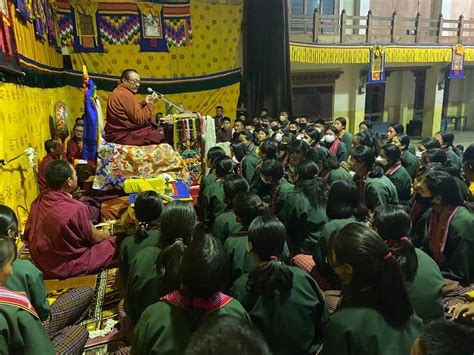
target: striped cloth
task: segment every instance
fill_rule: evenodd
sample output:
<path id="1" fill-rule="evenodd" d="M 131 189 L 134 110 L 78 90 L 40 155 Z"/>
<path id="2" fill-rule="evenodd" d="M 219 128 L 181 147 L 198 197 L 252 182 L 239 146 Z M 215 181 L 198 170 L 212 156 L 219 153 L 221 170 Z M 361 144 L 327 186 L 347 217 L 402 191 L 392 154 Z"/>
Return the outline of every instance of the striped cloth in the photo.
<path id="1" fill-rule="evenodd" d="M 87 311 L 94 297 L 94 289 L 87 287 L 80 287 L 69 290 L 61 295 L 52 306 L 49 317 L 42 323 L 55 347 L 56 353 L 65 354 L 81 354 L 88 339 L 88 333 L 84 326 L 78 325 L 87 315 Z"/>
<path id="2" fill-rule="evenodd" d="M 452 306 L 468 303 L 473 301 L 466 295 L 466 293 L 474 290 L 474 283 L 466 287 L 460 286 L 459 282 L 447 279 L 445 279 L 445 285 L 442 290 L 443 298 L 443 306 L 447 309 Z"/>
<path id="3" fill-rule="evenodd" d="M 315 279 L 319 286 L 323 291 L 330 289 L 330 285 L 328 281 L 323 277 L 319 273 L 316 265 L 311 255 L 299 254 L 292 258 L 291 263 L 292 265 L 297 267 L 307 272 Z"/>

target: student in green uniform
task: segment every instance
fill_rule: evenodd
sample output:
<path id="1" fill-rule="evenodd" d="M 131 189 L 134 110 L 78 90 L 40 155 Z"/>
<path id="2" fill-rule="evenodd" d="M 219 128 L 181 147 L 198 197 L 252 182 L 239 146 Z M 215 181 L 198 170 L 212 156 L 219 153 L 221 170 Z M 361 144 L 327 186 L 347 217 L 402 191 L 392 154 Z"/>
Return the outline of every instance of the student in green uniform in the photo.
<path id="1" fill-rule="evenodd" d="M 231 293 L 243 306 L 249 314 L 253 322 L 263 333 L 273 353 L 278 354 L 314 354 L 318 348 L 322 338 L 324 328 L 329 318 L 329 314 L 322 293 L 314 279 L 306 272 L 295 267 L 290 267 L 281 262 L 278 257 L 283 251 L 286 235 L 285 226 L 279 221 L 269 216 L 255 218 L 249 229 L 249 237 L 248 250 L 259 266 L 249 274 L 245 274 L 235 281 Z"/>
<path id="2" fill-rule="evenodd" d="M 292 144 L 296 139 L 295 135 L 291 133 L 287 132 L 283 134 L 280 142 L 278 144 L 278 150 L 277 157 L 282 164 L 285 174 L 285 176 L 288 180 L 291 176 L 290 163 L 291 153 L 290 149 Z"/>
<path id="3" fill-rule="evenodd" d="M 89 306 L 94 294 L 94 290 L 90 287 L 82 287 L 72 288 L 61 294 L 51 307 L 47 298 L 47 294 L 42 272 L 28 260 L 23 260 L 16 258 L 13 263 L 13 273 L 8 279 L 4 285 L 8 289 L 26 294 L 33 306 L 44 326 L 58 353 L 63 353 L 71 350 L 71 344 L 75 344 L 75 349 L 82 351 L 88 338 L 88 334 L 84 327 L 79 325 L 74 325 L 79 321 L 82 314 Z M 19 234 L 17 217 L 12 209 L 4 205 L 0 205 L 0 235 L 9 237 L 16 243 Z"/>
<path id="4" fill-rule="evenodd" d="M 250 355 L 272 355 L 260 331 L 246 320 L 227 315 L 218 315 L 220 316 L 211 317 L 193 334 L 186 349 L 185 355 L 218 355 L 227 354 L 231 355 L 235 354 Z"/>
<path id="5" fill-rule="evenodd" d="M 338 129 L 339 135 L 339 139 L 345 144 L 347 148 L 351 147 L 353 139 L 353 138 L 352 134 L 348 131 L 346 129 L 347 121 L 345 117 L 336 117 L 334 121 L 334 126 Z"/>
<path id="6" fill-rule="evenodd" d="M 352 181 L 337 181 L 329 188 L 328 200 L 326 208 L 326 212 L 329 222 L 325 224 L 321 232 L 320 237 L 313 251 L 313 259 L 317 268 L 318 273 L 328 281 L 332 289 L 341 289 L 341 280 L 335 275 L 334 271 L 327 261 L 328 251 L 328 244 L 330 236 L 334 231 L 342 228 L 347 224 L 355 222 L 366 223 L 368 211 L 361 198 L 356 184 Z"/>
<path id="7" fill-rule="evenodd" d="M 225 240 L 224 247 L 230 258 L 231 268 L 231 280 L 233 281 L 243 274 L 253 271 L 258 265 L 247 251 L 248 235 L 248 229 L 252 221 L 259 216 L 269 214 L 268 208 L 257 195 L 250 193 L 241 193 L 236 196 L 233 201 L 234 211 L 238 223 L 242 224 L 242 229 L 238 232 L 231 235 Z M 284 253 L 280 256 L 285 262 L 289 262 L 289 251 L 285 242 Z"/>
<path id="8" fill-rule="evenodd" d="M 372 210 L 379 205 L 392 204 L 398 204 L 399 202 L 398 196 L 396 188 L 390 180 L 384 174 L 384 170 L 380 165 L 375 163 L 375 157 L 372 149 L 366 146 L 362 145 L 352 149 L 351 156 L 349 160 L 351 164 L 351 170 L 355 172 L 354 180 L 357 184 L 362 198 L 369 210 Z"/>
<path id="9" fill-rule="evenodd" d="M 461 154 L 454 145 L 454 134 L 450 132 L 443 131 L 436 133 L 435 138 L 440 143 L 441 147 L 445 152 L 448 158 L 454 165 L 458 170 L 461 170 L 462 162 Z"/>
<path id="10" fill-rule="evenodd" d="M 387 176 L 396 188 L 399 201 L 399 203 L 406 205 L 410 202 L 411 196 L 412 178 L 402 164 L 401 159 L 401 151 L 395 144 L 389 143 L 381 147 L 380 154 L 376 159 L 376 162 L 382 165 L 385 171 L 385 176 Z"/>
<path id="11" fill-rule="evenodd" d="M 465 182 L 461 176 L 461 172 L 455 165 L 451 160 L 449 160 L 444 150 L 437 148 L 433 148 L 425 151 L 421 159 L 421 167 L 425 166 L 431 163 L 438 163 L 442 165 L 445 170 L 452 175 L 455 179 L 456 185 L 458 186 L 459 192 L 464 201 L 469 200 L 469 195 L 468 188 Z"/>
<path id="12" fill-rule="evenodd" d="M 430 149 L 437 148 L 441 148 L 440 142 L 434 138 L 424 138 L 419 142 L 417 151 L 415 153 L 416 157 L 420 159 L 424 153 L 426 151 Z"/>
<path id="13" fill-rule="evenodd" d="M 199 215 L 201 218 L 203 215 L 203 210 L 205 201 L 204 200 L 204 195 L 206 188 L 210 186 L 215 183 L 216 179 L 214 172 L 213 174 L 215 160 L 219 157 L 226 155 L 224 150 L 220 147 L 213 147 L 208 150 L 207 155 L 205 161 L 206 166 L 209 170 L 206 176 L 202 179 L 199 190 L 198 199 L 198 205 L 197 210 L 200 212 Z"/>
<path id="14" fill-rule="evenodd" d="M 182 201 L 172 201 L 165 208 L 161 217 L 161 234 L 157 245 L 144 248 L 137 253 L 130 266 L 124 303 L 124 309 L 135 325 L 146 307 L 158 301 L 160 297 L 180 286 L 179 272 L 184 251 L 187 245 L 191 242 L 196 221 L 196 216 L 192 205 Z"/>
<path id="15" fill-rule="evenodd" d="M 318 165 L 319 171 L 319 176 L 327 181 L 328 186 L 331 186 L 334 182 L 343 180 L 346 181 L 352 181 L 353 177 L 350 172 L 343 167 L 336 158 L 327 151 L 322 148 L 311 148 L 306 155 L 306 159 L 313 161 Z"/>
<path id="16" fill-rule="evenodd" d="M 326 206 L 326 199 L 327 185 L 325 181 L 317 176 L 319 172 L 317 165 L 312 161 L 308 160 L 304 160 L 299 162 L 296 168 L 295 180 L 295 187 L 292 192 L 288 195 L 283 207 L 278 215 L 279 219 L 284 223 L 288 231 L 288 241 L 292 254 L 301 253 L 308 254 L 312 254 L 322 229 L 327 222 L 327 218 L 325 210 Z"/>
<path id="17" fill-rule="evenodd" d="M 382 140 L 375 132 L 370 129 L 366 129 L 368 130 L 361 131 L 355 134 L 353 140 L 352 145 L 352 149 L 362 145 L 371 148 L 375 156 L 379 155 L 380 148 L 382 144 Z"/>
<path id="18" fill-rule="evenodd" d="M 55 349 L 46 331 L 41 322 L 38 314 L 28 299 L 25 294 L 15 292 L 5 287 L 6 282 L 13 272 L 13 263 L 16 258 L 16 246 L 9 236 L 0 236 L 0 331 L 2 335 L 0 338 L 0 354 L 55 354 Z M 79 349 L 74 346 L 71 350 L 78 351 Z"/>
<path id="19" fill-rule="evenodd" d="M 135 216 L 137 223 L 135 235 L 126 237 L 120 244 L 119 257 L 119 262 L 120 280 L 125 290 L 126 286 L 130 265 L 137 253 L 145 247 L 158 245 L 160 233 L 159 228 L 159 221 L 163 208 L 163 202 L 157 191 L 145 191 L 137 196 L 134 205 Z"/>
<path id="20" fill-rule="evenodd" d="M 403 281 L 398 263 L 380 237 L 368 227 L 358 223 L 352 223 L 331 235 L 329 242 L 329 254 L 328 259 L 343 284 L 341 299 L 325 330 L 324 343 L 322 354 L 336 354 L 340 355 L 349 354 L 408 354 L 422 327 L 422 321 L 414 312 Z"/>
<path id="21" fill-rule="evenodd" d="M 325 134 L 322 139 L 322 146 L 328 149 L 331 154 L 336 157 L 339 162 L 347 160 L 348 156 L 348 149 L 345 144 L 345 143 L 340 140 L 338 136 L 339 132 L 335 126 L 331 126 L 326 130 Z"/>
<path id="22" fill-rule="evenodd" d="M 420 195 L 425 198 L 431 198 L 432 208 L 427 223 L 427 230 L 423 244 L 423 249 L 436 261 L 445 277 L 460 282 L 463 286 L 474 282 L 474 217 L 468 209 L 462 206 L 464 202 L 458 192 L 456 183 L 453 176 L 446 172 L 439 172 L 429 171 L 420 186 Z"/>
<path id="23" fill-rule="evenodd" d="M 217 217 L 226 210 L 227 206 L 224 200 L 223 181 L 226 176 L 233 174 L 234 164 L 231 158 L 226 156 L 222 156 L 217 158 L 214 165 L 214 173 L 216 176 L 216 182 L 207 188 L 206 189 L 204 195 L 204 222 L 207 227 L 211 227 Z"/>
<path id="24" fill-rule="evenodd" d="M 474 198 L 474 143 L 468 147 L 464 153 L 463 158 L 463 169 L 464 177 L 467 187 L 468 185 L 469 196 L 468 200 L 473 202 Z"/>
<path id="25" fill-rule="evenodd" d="M 430 323 L 424 326 L 419 337 L 418 337 L 413 345 L 410 355 L 439 355 L 444 354 L 448 355 L 452 354 L 461 355 L 470 355 L 474 354 L 474 328 L 454 322 L 446 320 L 439 320 Z"/>
<path id="26" fill-rule="evenodd" d="M 238 176 L 243 176 L 243 167 L 242 165 L 243 161 L 247 154 L 247 147 L 245 143 L 240 141 L 233 141 L 230 146 L 231 156 L 235 164 L 234 170 L 235 174 L 240 175 Z"/>
<path id="27" fill-rule="evenodd" d="M 250 184 L 256 168 L 260 160 L 256 155 L 256 148 L 255 144 L 253 140 L 253 136 L 250 132 L 246 131 L 242 131 L 239 136 L 239 140 L 245 143 L 247 149 L 247 153 L 241 162 L 242 170 L 242 175 Z"/>
<path id="28" fill-rule="evenodd" d="M 274 159 L 270 159 L 263 162 L 260 170 L 261 180 L 269 189 L 269 207 L 271 215 L 277 215 L 282 208 L 286 200 L 287 196 L 293 189 L 294 185 L 288 182 L 284 175 L 283 167 L 279 160 Z"/>
<path id="29" fill-rule="evenodd" d="M 305 159 L 305 157 L 310 148 L 308 144 L 305 141 L 297 139 L 291 144 L 290 150 L 291 154 L 290 165 L 290 175 L 286 177 L 289 179 L 287 180 L 294 184 L 294 176 L 296 173 L 296 167 L 299 162 Z"/>
<path id="30" fill-rule="evenodd" d="M 404 130 L 405 130 L 403 125 L 399 123 L 392 123 L 388 125 L 386 137 L 388 140 L 387 144 L 388 143 L 394 143 L 394 139 L 397 135 L 404 134 Z M 409 142 L 407 146 L 407 150 L 413 154 L 415 154 L 416 150 L 414 145 Z"/>
<path id="31" fill-rule="evenodd" d="M 423 320 L 425 324 L 436 319 L 444 319 L 444 309 L 442 301 L 442 289 L 445 284 L 442 274 L 435 262 L 425 253 L 422 250 L 414 248 L 408 236 L 411 228 L 411 224 L 410 217 L 402 206 L 387 205 L 377 207 L 374 212 L 372 226 L 384 240 L 392 253 L 399 264 L 408 294 L 416 314 Z"/>
<path id="32" fill-rule="evenodd" d="M 181 287 L 163 297 L 156 303 L 148 307 L 142 315 L 135 329 L 135 336 L 131 354 L 158 354 L 162 355 L 183 354 L 192 334 L 207 318 L 220 315 L 229 315 L 244 319 L 250 320 L 249 315 L 238 301 L 221 292 L 228 287 L 229 259 L 220 241 L 210 236 L 205 235 L 193 241 L 186 249 L 182 258 L 181 275 Z"/>
<path id="33" fill-rule="evenodd" d="M 224 243 L 229 235 L 239 232 L 242 228 L 241 224 L 236 221 L 236 217 L 233 208 L 233 198 L 240 193 L 248 192 L 249 186 L 246 179 L 237 175 L 229 175 L 224 178 L 223 186 L 224 192 L 224 201 L 228 207 L 225 212 L 219 215 L 216 219 L 210 231 L 212 235 L 223 243 Z"/>
<path id="34" fill-rule="evenodd" d="M 256 167 L 250 183 L 249 191 L 258 195 L 262 198 L 264 202 L 269 203 L 271 198 L 271 188 L 264 183 L 261 178 L 261 169 L 263 162 L 276 158 L 277 150 L 277 145 L 273 141 L 267 140 L 268 141 L 263 141 L 257 149 L 256 155 L 259 159 L 259 163 Z"/>
<path id="35" fill-rule="evenodd" d="M 401 151 L 401 160 L 402 164 L 410 175 L 413 180 L 415 178 L 418 166 L 418 160 L 414 153 L 407 149 L 410 144 L 410 137 L 405 134 L 399 134 L 392 139 L 392 143 L 399 147 Z"/>

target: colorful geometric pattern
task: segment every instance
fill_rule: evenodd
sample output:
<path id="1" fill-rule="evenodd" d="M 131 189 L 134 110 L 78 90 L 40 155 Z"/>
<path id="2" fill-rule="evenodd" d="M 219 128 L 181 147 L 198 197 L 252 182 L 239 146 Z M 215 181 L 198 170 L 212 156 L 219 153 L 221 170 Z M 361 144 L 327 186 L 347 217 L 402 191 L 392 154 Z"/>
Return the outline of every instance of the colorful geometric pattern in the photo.
<path id="1" fill-rule="evenodd" d="M 140 39 L 140 17 L 137 15 L 103 15 L 99 17 L 99 29 L 102 39 L 103 44 L 106 43 L 114 45 L 138 44 Z"/>
<path id="2" fill-rule="evenodd" d="M 192 33 L 190 16 L 186 18 L 165 18 L 163 28 L 165 36 L 166 41 L 168 48 L 175 47 L 186 47 L 191 46 L 192 42 Z"/>
<path id="3" fill-rule="evenodd" d="M 74 42 L 74 28 L 73 24 L 74 24 L 73 13 L 58 13 L 59 18 L 58 21 L 59 33 L 60 41 L 62 46 L 73 46 Z"/>

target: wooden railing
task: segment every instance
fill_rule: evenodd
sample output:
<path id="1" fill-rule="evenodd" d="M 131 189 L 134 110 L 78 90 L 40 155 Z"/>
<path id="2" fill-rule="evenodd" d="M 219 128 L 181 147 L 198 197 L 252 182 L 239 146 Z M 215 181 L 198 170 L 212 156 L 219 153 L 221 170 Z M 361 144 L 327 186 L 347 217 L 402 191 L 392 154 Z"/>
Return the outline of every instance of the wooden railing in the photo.
<path id="1" fill-rule="evenodd" d="M 474 43 L 474 20 L 464 20 L 463 14 L 457 20 L 445 19 L 441 15 L 437 18 L 423 18 L 419 12 L 414 18 L 401 16 L 395 12 L 389 17 L 374 16 L 370 10 L 366 16 L 349 16 L 344 9 L 340 15 L 321 15 L 317 8 L 312 15 L 290 15 L 290 34 L 305 34 L 312 35 L 312 41 L 322 43 L 370 43 L 374 42 L 389 43 L 432 43 L 449 44 Z"/>

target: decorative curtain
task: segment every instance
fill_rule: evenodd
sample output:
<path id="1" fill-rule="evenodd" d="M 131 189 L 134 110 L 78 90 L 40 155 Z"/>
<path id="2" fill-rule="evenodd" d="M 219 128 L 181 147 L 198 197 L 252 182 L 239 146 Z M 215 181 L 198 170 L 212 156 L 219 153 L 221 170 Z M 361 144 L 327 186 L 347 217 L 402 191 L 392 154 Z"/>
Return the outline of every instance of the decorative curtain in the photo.
<path id="1" fill-rule="evenodd" d="M 292 116 L 292 97 L 289 36 L 288 11 L 286 0 L 267 0 L 263 1 L 245 0 L 244 9 L 246 22 L 245 35 L 245 75 L 247 86 L 247 109 L 250 114 L 256 113 L 264 107 L 268 109 L 271 115 L 277 116 L 280 111 L 289 111 Z"/>

